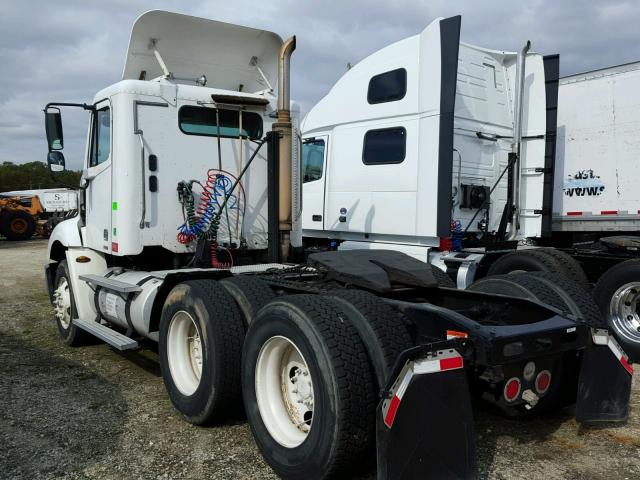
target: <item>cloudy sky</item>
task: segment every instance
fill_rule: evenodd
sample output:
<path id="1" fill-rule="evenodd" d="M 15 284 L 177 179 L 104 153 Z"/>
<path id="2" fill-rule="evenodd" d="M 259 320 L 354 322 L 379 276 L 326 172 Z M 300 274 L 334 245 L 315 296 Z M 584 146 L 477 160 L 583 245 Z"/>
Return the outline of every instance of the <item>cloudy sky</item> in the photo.
<path id="1" fill-rule="evenodd" d="M 120 79 L 131 26 L 138 15 L 149 9 L 163 9 L 275 31 L 283 37 L 297 33 L 298 47 L 292 62 L 293 79 L 292 96 L 306 110 L 324 95 L 345 70 L 347 63 L 354 63 L 387 44 L 417 33 L 438 16 L 462 15 L 462 40 L 498 50 L 517 50 L 529 38 L 537 52 L 561 54 L 561 73 L 568 74 L 633 61 L 640 60 L 640 6 L 636 0 L 527 0 L 396 0 L 392 1 L 344 0 L 337 2 L 313 0 L 271 0 L 267 2 L 200 0 L 179 1 L 113 0 L 0 0 L 0 71 L 2 76 L 0 92 L 0 161 L 24 162 L 44 159 L 46 155 L 42 108 L 48 101 L 90 101 L 96 91 Z M 68 168 L 80 169 L 87 117 L 81 112 L 64 111 L 65 151 Z"/>

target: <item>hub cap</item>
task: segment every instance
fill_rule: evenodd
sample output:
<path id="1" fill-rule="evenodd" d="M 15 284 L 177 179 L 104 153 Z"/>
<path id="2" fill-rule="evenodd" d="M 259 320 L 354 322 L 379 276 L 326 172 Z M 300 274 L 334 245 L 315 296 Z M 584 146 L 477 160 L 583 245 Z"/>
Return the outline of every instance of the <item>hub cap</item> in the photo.
<path id="1" fill-rule="evenodd" d="M 640 319 L 639 310 L 640 304 L 639 300 L 640 296 L 640 282 L 631 282 L 620 287 L 614 294 L 611 300 L 609 313 L 611 322 L 618 334 L 631 342 L 640 343 Z"/>
<path id="2" fill-rule="evenodd" d="M 184 311 L 179 311 L 171 318 L 167 336 L 167 354 L 168 364 L 173 382 L 181 393 L 186 396 L 192 395 L 198 388 L 202 374 L 203 356 L 201 338 L 195 321 L 191 315 Z"/>
<path id="3" fill-rule="evenodd" d="M 71 320 L 71 298 L 68 281 L 64 277 L 60 279 L 57 289 L 54 292 L 54 301 L 55 317 L 66 331 L 69 328 Z"/>
<path id="4" fill-rule="evenodd" d="M 314 406 L 314 392 L 312 378 L 307 363 L 297 347 L 290 339 L 280 336 L 276 336 L 267 340 L 260 350 L 257 361 L 255 381 L 256 397 L 262 420 L 270 434 L 279 444 L 289 448 L 296 447 L 304 442 L 312 426 Z"/>

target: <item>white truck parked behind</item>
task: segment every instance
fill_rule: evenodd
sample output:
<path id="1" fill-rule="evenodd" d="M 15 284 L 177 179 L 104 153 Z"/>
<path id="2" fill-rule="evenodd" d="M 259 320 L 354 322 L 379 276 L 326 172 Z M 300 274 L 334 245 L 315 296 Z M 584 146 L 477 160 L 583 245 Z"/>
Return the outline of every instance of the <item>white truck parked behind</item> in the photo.
<path id="1" fill-rule="evenodd" d="M 272 32 L 154 10 L 139 17 L 133 27 L 122 80 L 98 92 L 91 103 L 49 103 L 44 111 L 51 170 L 64 169 L 61 108 L 84 108 L 90 117 L 78 216 L 58 225 L 50 238 L 45 272 L 59 333 L 66 345 L 78 346 L 91 334 L 119 350 L 138 349 L 141 338 L 157 342 L 162 376 L 171 402 L 186 420 L 199 425 L 219 421 L 243 406 L 259 450 L 277 474 L 286 479 L 344 478 L 368 467 L 375 448 L 378 478 L 474 478 L 478 476 L 471 404 L 472 393 L 512 417 L 535 415 L 575 403 L 578 422 L 626 421 L 633 370 L 624 351 L 602 326 L 596 306 L 585 291 L 569 281 L 523 273 L 502 282 L 483 280 L 465 291 L 457 289 L 443 271 L 395 251 L 304 252 L 299 221 L 301 177 L 296 128 L 297 113 L 289 99 L 289 67 L 296 37 L 283 41 Z M 518 57 L 460 45 L 460 17 L 437 20 L 406 42 L 397 59 L 420 60 L 421 69 L 407 70 L 408 96 L 421 104 L 401 131 L 390 125 L 394 138 L 376 137 L 374 150 L 395 152 L 399 137 L 413 137 L 420 127 L 424 132 L 420 146 L 443 160 L 452 151 L 454 99 L 459 48 L 479 58 L 514 61 Z M 451 178 L 434 170 L 431 185 L 439 195 L 447 194 Z M 503 99 L 491 96 L 482 108 L 504 110 Z M 356 127 L 337 139 L 338 146 L 361 133 Z M 484 151 L 470 141 L 463 155 L 472 157 Z M 426 225 L 425 236 L 438 235 L 435 227 Z M 415 167 L 417 143 L 408 148 Z M 387 181 L 398 191 L 397 179 L 391 174 Z M 432 217 L 444 223 L 440 210 Z M 537 229 L 535 217 L 526 228 Z M 320 134 L 314 141 L 320 152 Z"/>
<path id="2" fill-rule="evenodd" d="M 580 286 L 597 283 L 594 293 L 600 309 L 617 338 L 636 361 L 640 361 L 640 235 L 640 194 L 635 185 L 640 173 L 637 157 L 640 152 L 640 65 L 636 64 L 559 79 L 559 56 L 531 53 L 529 42 L 518 54 L 484 49 L 460 43 L 456 81 L 445 87 L 452 89 L 451 117 L 438 116 L 442 100 L 433 88 L 441 72 L 430 69 L 428 43 L 424 37 L 412 37 L 382 49 L 353 66 L 311 110 L 303 121 L 303 233 L 306 247 L 320 249 L 393 249 L 442 268 L 464 289 L 482 277 L 520 271 L 537 271 L 561 274 Z"/>

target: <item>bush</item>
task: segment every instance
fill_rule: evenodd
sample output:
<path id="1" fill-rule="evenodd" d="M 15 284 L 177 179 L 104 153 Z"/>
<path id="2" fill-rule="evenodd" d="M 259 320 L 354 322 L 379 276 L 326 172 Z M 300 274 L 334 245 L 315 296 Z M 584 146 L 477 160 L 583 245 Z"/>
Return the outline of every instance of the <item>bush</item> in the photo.
<path id="1" fill-rule="evenodd" d="M 78 188 L 81 172 L 68 170 L 61 172 L 51 172 L 45 164 L 41 162 L 32 162 L 21 164 L 15 164 L 11 162 L 3 162 L 0 166 L 0 192 L 49 188 L 58 188 L 63 187 Z"/>

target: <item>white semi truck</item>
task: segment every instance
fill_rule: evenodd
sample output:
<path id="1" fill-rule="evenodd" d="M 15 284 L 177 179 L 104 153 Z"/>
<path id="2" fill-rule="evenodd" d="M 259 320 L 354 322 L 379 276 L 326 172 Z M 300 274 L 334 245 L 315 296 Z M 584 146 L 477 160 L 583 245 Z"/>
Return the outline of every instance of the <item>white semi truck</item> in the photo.
<path id="1" fill-rule="evenodd" d="M 139 17 L 133 27 L 122 80 L 97 93 L 91 103 L 49 103 L 44 111 L 51 170 L 64 169 L 61 108 L 84 108 L 90 117 L 79 216 L 58 225 L 50 238 L 45 272 L 60 336 L 70 347 L 82 344 L 91 334 L 120 350 L 138 349 L 140 338 L 157 342 L 162 376 L 173 405 L 190 422 L 202 425 L 220 420 L 243 405 L 258 448 L 277 474 L 286 479 L 344 478 L 370 465 L 371 451 L 376 450 L 378 478 L 474 478 L 478 474 L 470 397 L 477 396 L 512 417 L 534 415 L 575 403 L 578 422 L 626 421 L 633 371 L 626 353 L 603 326 L 595 304 L 578 284 L 553 275 L 528 273 L 491 277 L 460 291 L 443 271 L 397 251 L 310 252 L 303 249 L 300 222 L 301 172 L 297 138 L 297 113 L 289 97 L 289 67 L 296 37 L 283 41 L 272 32 L 154 10 Z M 424 133 L 419 147 L 444 160 L 452 151 L 458 54 L 467 55 L 471 65 L 492 61 L 497 74 L 523 58 L 460 44 L 460 17 L 436 20 L 376 64 L 381 73 L 394 66 L 387 62 L 407 61 L 406 96 L 419 105 L 404 128 L 376 126 L 394 135 L 374 136 L 373 163 L 379 152 L 394 151 L 400 139 Z M 505 111 L 504 100 L 494 95 L 469 112 L 470 122 L 485 109 Z M 449 196 L 450 177 L 433 169 L 433 191 Z M 435 235 L 447 223 L 435 207 L 424 235 Z M 483 150 L 470 141 L 462 156 L 469 158 Z M 521 163 L 527 166 L 533 157 L 522 149 Z M 354 67 L 353 74 L 369 75 L 372 71 Z M 387 182 L 395 188 L 399 177 L 390 175 Z M 375 103 L 386 97 L 376 92 L 370 97 Z M 321 134 L 312 141 L 321 153 Z M 545 92 L 539 83 L 531 97 Z M 542 74 L 542 60 L 538 57 L 536 71 Z M 406 203 L 395 212 L 412 210 Z M 526 228 L 537 229 L 535 218 Z"/>
<path id="2" fill-rule="evenodd" d="M 306 246 L 321 249 L 394 249 L 444 269 L 463 289 L 482 277 L 518 271 L 557 272 L 580 284 L 596 284 L 593 294 L 610 327 L 632 358 L 640 362 L 640 194 L 636 186 L 640 173 L 637 157 L 640 152 L 640 64 L 631 64 L 558 79 L 559 57 L 531 53 L 528 43 L 520 54 L 492 51 L 461 43 L 456 81 L 452 85 L 455 97 L 450 129 L 439 128 L 438 98 L 432 89 L 436 73 L 425 68 L 421 39 L 409 38 L 376 52 L 350 69 L 303 120 L 303 234 Z"/>

